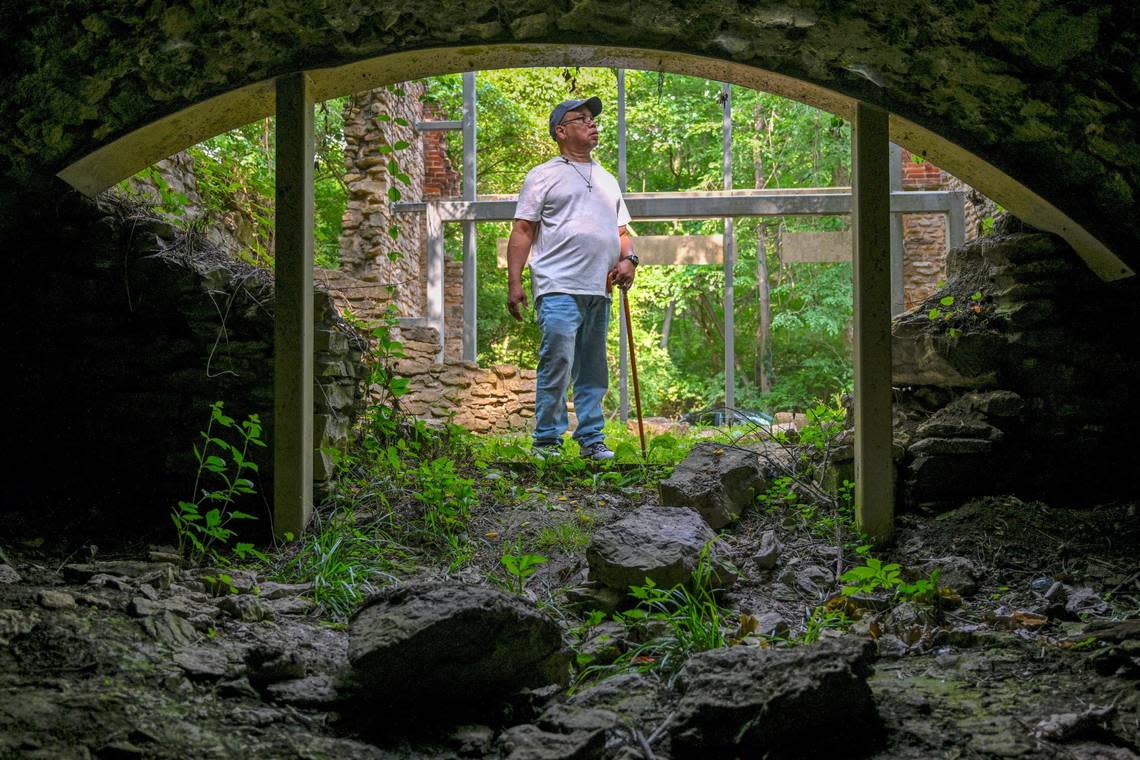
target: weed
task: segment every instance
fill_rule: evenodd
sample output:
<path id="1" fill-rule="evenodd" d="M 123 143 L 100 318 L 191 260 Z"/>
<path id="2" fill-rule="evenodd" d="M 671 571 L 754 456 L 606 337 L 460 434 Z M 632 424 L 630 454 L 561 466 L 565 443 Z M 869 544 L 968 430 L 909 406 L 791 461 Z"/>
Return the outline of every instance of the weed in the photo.
<path id="1" fill-rule="evenodd" d="M 358 526 L 355 513 L 347 509 L 339 509 L 319 519 L 318 529 L 307 533 L 293 555 L 275 574 L 279 579 L 297 583 L 312 583 L 311 598 L 328 613 L 338 618 L 346 618 L 364 598 L 395 577 L 393 573 L 412 570 L 411 553 L 396 541 L 382 520 Z"/>
<path id="2" fill-rule="evenodd" d="M 798 639 L 798 643 L 805 644 L 810 644 L 818 641 L 824 630 L 845 630 L 852 623 L 843 611 L 829 611 L 823 606 L 817 606 L 812 612 L 805 624 L 804 634 Z"/>
<path id="3" fill-rule="evenodd" d="M 852 567 L 839 578 L 846 583 L 842 591 L 845 596 L 882 591 L 892 592 L 903 583 L 900 564 L 892 563 L 884 566 L 881 561 L 873 557 L 867 557 L 864 565 Z"/>
<path id="4" fill-rule="evenodd" d="M 584 525 L 592 519 L 580 511 L 578 519 L 559 522 L 542 529 L 537 540 L 538 547 L 544 549 L 557 549 L 565 553 L 582 552 L 590 542 L 590 534 Z"/>
<path id="5" fill-rule="evenodd" d="M 513 554 L 508 551 L 503 554 L 500 561 L 507 575 L 507 582 L 512 591 L 521 595 L 529 578 L 537 572 L 539 566 L 547 562 L 547 558 L 541 555 L 525 553 L 523 549 L 521 535 L 516 540 Z"/>
<path id="6" fill-rule="evenodd" d="M 411 477 L 419 490 L 413 493 L 413 498 L 425 507 L 424 516 L 425 526 L 429 533 L 444 536 L 465 533 L 471 508 L 476 502 L 472 479 L 462 477 L 457 474 L 453 460 L 441 457 L 420 465 Z"/>
<path id="7" fill-rule="evenodd" d="M 908 601 L 937 607 L 945 597 L 954 596 L 946 589 L 940 589 L 938 585 L 940 570 L 934 568 L 928 578 L 921 578 L 908 583 L 902 577 L 900 565 L 896 563 L 884 564 L 876 558 L 867 556 L 863 565 L 852 567 L 839 577 L 846 584 L 842 589 L 842 595 L 847 596 L 866 593 L 887 592 L 895 601 Z"/>
<path id="8" fill-rule="evenodd" d="M 221 559 L 216 547 L 226 547 L 237 532 L 228 526 L 235 520 L 253 520 L 255 516 L 231 508 L 238 496 L 255 494 L 254 483 L 244 475 L 258 471 L 257 464 L 247 458 L 251 447 L 265 447 L 265 442 L 261 438 L 262 429 L 258 415 L 252 414 L 239 425 L 234 419 L 224 414 L 222 400 L 211 405 L 210 419 L 205 430 L 200 432 L 202 446 L 193 445 L 193 452 L 198 464 L 193 489 L 194 501 L 180 501 L 171 516 L 177 532 L 179 553 L 193 561 L 199 561 L 208 556 Z M 231 549 L 240 558 L 254 557 L 265 560 L 265 555 L 254 548 L 252 544 L 239 542 Z M 235 433 L 240 444 L 234 445 L 215 434 L 215 425 Z M 219 485 L 213 488 L 203 487 L 208 479 Z"/>
<path id="9" fill-rule="evenodd" d="M 729 613 L 716 602 L 713 587 L 713 567 L 710 543 L 704 547 L 689 584 L 680 584 L 669 589 L 660 588 L 648 577 L 644 586 L 631 586 L 629 594 L 639 601 L 633 609 L 614 615 L 615 619 L 642 636 L 647 635 L 653 629 L 663 626 L 668 633 L 652 638 L 617 658 L 612 664 L 601 666 L 588 665 L 580 672 L 578 682 L 622 671 L 660 672 L 671 682 L 691 654 L 728 645 L 724 631 Z"/>

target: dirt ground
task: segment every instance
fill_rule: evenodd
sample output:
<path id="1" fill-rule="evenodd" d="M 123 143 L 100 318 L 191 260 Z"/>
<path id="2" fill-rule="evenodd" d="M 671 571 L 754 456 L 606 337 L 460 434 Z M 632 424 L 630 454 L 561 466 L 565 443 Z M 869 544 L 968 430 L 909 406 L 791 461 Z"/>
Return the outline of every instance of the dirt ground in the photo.
<path id="1" fill-rule="evenodd" d="M 819 516 L 801 508 L 751 509 L 722 538 L 741 574 L 737 586 L 721 598 L 734 624 L 742 614 L 780 616 L 773 637 L 748 637 L 746 644 L 787 647 L 815 625 L 815 635 L 875 637 L 879 652 L 870 684 L 887 731 L 886 744 L 870 752 L 878 758 L 1135 758 L 1140 750 L 1140 521 L 1135 504 L 1111 504 L 1081 511 L 1006 497 L 981 500 L 943 514 L 900 515 L 894 548 L 879 556 L 914 580 L 937 568 L 949 592 L 938 607 L 869 597 L 843 601 L 836 575 L 859 561 L 850 550 L 838 556 L 831 527 L 820 529 Z M 50 546 L 4 546 L 8 566 L 0 575 L 0 758 L 239 757 L 497 757 L 490 741 L 498 726 L 474 743 L 439 725 L 380 737 L 338 700 L 331 678 L 346 665 L 346 626 L 323 619 L 307 600 L 308 589 L 275 586 L 267 578 L 237 573 L 238 594 L 216 595 L 209 570 L 182 569 L 165 557 L 138 551 L 120 557 L 101 549 L 96 561 L 142 560 L 133 566 L 85 573 L 73 569 L 91 558 L 54 555 Z M 524 466 L 480 472 L 477 488 L 503 497 L 476 510 L 470 529 L 478 550 L 470 563 L 451 577 L 482 584 L 503 578 L 499 557 L 517 536 L 548 557 L 524 593 L 562 620 L 570 639 L 582 620 L 565 608 L 566 591 L 585 579 L 584 536 L 639 505 L 658 503 L 654 484 L 542 480 Z M 670 757 L 667 739 L 644 750 L 633 733 L 609 740 L 603 757 Z M 672 692 L 658 683 L 654 707 L 642 715 L 645 735 L 667 718 Z M 774 536 L 780 548 L 775 561 L 756 556 L 762 543 Z M 817 624 L 826 611 L 845 611 L 846 622 Z M 419 567 L 418 574 L 446 575 L 446 567 Z"/>

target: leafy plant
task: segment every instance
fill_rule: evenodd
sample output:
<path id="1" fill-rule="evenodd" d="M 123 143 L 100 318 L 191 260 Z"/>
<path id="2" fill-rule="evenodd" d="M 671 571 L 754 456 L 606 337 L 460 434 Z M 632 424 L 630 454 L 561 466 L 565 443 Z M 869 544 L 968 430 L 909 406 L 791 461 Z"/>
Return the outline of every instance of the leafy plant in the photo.
<path id="1" fill-rule="evenodd" d="M 939 598 L 939 589 L 938 582 L 940 575 L 940 570 L 934 569 L 928 578 L 920 578 L 911 583 L 901 583 L 896 588 L 896 597 L 905 600 L 912 601 L 923 604 L 935 604 Z"/>
<path id="2" fill-rule="evenodd" d="M 866 593 L 887 592 L 897 601 L 910 601 L 937 606 L 947 590 L 937 586 L 941 571 L 933 569 L 929 577 L 908 582 L 902 577 L 900 565 L 896 563 L 884 564 L 874 557 L 866 556 L 864 564 L 853 567 L 840 576 L 840 580 L 846 583 L 842 590 L 843 595 L 848 596 Z"/>
<path id="3" fill-rule="evenodd" d="M 879 559 L 872 557 L 867 557 L 863 565 L 852 567 L 840 576 L 840 580 L 846 583 L 842 591 L 845 596 L 882 591 L 892 592 L 903 583 L 900 564 L 892 563 L 885 565 Z"/>
<path id="4" fill-rule="evenodd" d="M 540 566 L 548 561 L 544 555 L 525 553 L 523 549 L 521 536 L 519 536 L 514 547 L 514 553 L 506 552 L 501 556 L 500 561 L 508 577 L 508 585 L 516 594 L 522 594 L 528 579 L 535 574 Z"/>
<path id="5" fill-rule="evenodd" d="M 239 425 L 234 419 L 224 414 L 222 400 L 211 404 L 210 419 L 205 430 L 199 432 L 203 443 L 193 445 L 193 452 L 198 464 L 193 489 L 194 501 L 179 501 L 171 515 L 178 537 L 179 553 L 193 561 L 199 561 L 206 557 L 218 557 L 217 546 L 226 547 L 237 532 L 228 526 L 235 520 L 253 520 L 254 516 L 232 508 L 238 496 L 255 494 L 254 484 L 245 474 L 258 472 L 257 464 L 247 458 L 251 447 L 266 447 L 261 437 L 262 429 L 258 415 L 252 414 Z M 251 543 L 236 543 L 232 551 L 241 559 L 251 556 L 266 559 Z M 239 442 L 236 446 L 215 433 L 215 425 L 235 433 Z M 212 481 L 215 487 L 205 487 L 207 481 Z"/>

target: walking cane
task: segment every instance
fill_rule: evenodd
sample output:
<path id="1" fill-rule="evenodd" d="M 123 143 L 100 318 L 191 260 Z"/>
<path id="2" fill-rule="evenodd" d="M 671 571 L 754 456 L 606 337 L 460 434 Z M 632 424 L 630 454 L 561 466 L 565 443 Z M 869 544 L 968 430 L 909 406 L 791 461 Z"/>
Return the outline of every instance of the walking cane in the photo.
<path id="1" fill-rule="evenodd" d="M 643 423 L 639 384 L 635 355 L 630 309 L 627 290 L 620 289 L 627 335 L 634 390 L 635 401 L 641 450 L 643 461 L 647 461 L 647 455 Z"/>

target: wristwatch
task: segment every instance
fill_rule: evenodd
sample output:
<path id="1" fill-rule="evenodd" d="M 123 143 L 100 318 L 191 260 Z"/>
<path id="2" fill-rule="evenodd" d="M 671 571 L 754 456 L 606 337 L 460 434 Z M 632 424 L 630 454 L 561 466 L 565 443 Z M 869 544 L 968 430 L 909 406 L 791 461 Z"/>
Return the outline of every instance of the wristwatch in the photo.
<path id="1" fill-rule="evenodd" d="M 632 253 L 619 260 L 630 261 L 636 268 L 640 262 L 638 256 Z"/>

